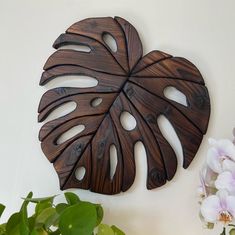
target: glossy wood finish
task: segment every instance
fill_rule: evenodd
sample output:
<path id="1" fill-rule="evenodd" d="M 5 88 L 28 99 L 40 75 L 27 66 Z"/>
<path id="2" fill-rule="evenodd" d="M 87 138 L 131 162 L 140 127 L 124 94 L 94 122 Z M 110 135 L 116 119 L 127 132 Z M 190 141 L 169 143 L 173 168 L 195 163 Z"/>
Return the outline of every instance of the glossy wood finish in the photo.
<path id="1" fill-rule="evenodd" d="M 197 68 L 189 61 L 180 57 L 175 57 L 160 51 L 153 51 L 142 57 L 142 45 L 136 29 L 127 21 L 119 17 L 88 18 L 74 24 L 54 42 L 56 52 L 50 56 L 44 67 L 44 71 L 41 78 L 40 85 L 44 85 L 60 76 L 73 75 L 84 75 L 92 77 L 98 80 L 98 85 L 90 88 L 62 87 L 52 89 L 43 94 L 38 110 L 39 114 L 38 118 L 39 122 L 47 120 L 48 115 L 63 104 L 70 102 L 75 102 L 77 106 L 73 111 L 66 115 L 45 123 L 40 130 L 39 137 L 44 154 L 54 166 L 59 177 L 61 189 L 74 188 L 89 189 L 94 192 L 106 194 L 116 194 L 129 189 L 134 182 L 136 171 L 134 155 L 134 146 L 139 140 L 144 144 L 147 156 L 147 188 L 151 189 L 162 186 L 174 177 L 177 167 L 177 157 L 171 146 L 160 131 L 157 120 L 160 115 L 164 115 L 170 122 L 174 128 L 182 145 L 184 158 L 183 167 L 187 168 L 195 156 L 208 126 L 210 111 L 210 101 L 208 92 L 203 79 Z M 187 96 L 187 107 L 181 104 L 169 99 L 164 94 L 164 90 L 168 87 L 175 87 Z M 119 118 L 125 110 L 135 117 L 137 125 L 132 131 L 124 129 Z M 85 125 L 85 130 L 62 143 L 58 144 L 57 141 L 63 133 L 78 125 Z M 110 175 L 110 145 L 115 145 L 117 152 L 117 164 L 115 174 L 111 180 Z M 117 52 L 112 51 L 104 39 L 104 34 L 109 34 L 115 39 L 117 46 Z M 78 51 L 71 49 L 59 49 L 65 45 L 83 45 L 90 48 L 90 52 Z M 86 170 L 83 179 L 77 180 L 76 172 L 82 166 Z M 94 107 L 91 102 L 97 98 L 101 98 L 102 102 Z"/>

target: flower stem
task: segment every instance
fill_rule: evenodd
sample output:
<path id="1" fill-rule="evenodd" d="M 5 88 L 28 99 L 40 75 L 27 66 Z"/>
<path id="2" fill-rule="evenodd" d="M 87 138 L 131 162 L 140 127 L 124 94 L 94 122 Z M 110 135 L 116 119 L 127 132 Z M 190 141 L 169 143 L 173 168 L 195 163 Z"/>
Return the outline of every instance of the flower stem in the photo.
<path id="1" fill-rule="evenodd" d="M 226 235 L 226 228 L 224 226 L 223 231 L 220 235 Z"/>

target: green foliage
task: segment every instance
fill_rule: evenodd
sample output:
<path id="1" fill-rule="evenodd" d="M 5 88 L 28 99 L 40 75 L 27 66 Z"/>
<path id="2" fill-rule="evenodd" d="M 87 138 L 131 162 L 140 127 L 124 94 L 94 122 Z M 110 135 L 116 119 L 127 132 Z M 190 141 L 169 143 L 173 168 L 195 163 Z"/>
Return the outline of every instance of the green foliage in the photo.
<path id="1" fill-rule="evenodd" d="M 5 209 L 5 206 L 2 204 L 0 204 L 0 218 Z"/>
<path id="2" fill-rule="evenodd" d="M 54 203 L 55 196 L 42 198 L 33 198 L 32 192 L 30 192 L 27 197 L 22 199 L 24 200 L 19 212 L 17 212 L 10 216 L 7 223 L 0 225 L 0 235 L 126 235 L 119 229 L 113 225 L 111 227 L 105 224 L 101 224 L 104 212 L 101 205 L 83 201 L 75 194 L 71 192 L 66 192 L 64 195 L 67 203 L 60 203 L 56 205 Z M 29 217 L 27 208 L 30 203 L 35 205 L 34 214 Z M 6 207 L 4 205 L 0 204 L 0 218 Z M 93 230 L 99 231 L 96 234 Z"/>
<path id="3" fill-rule="evenodd" d="M 235 235 L 235 229 L 234 228 L 230 230 L 229 235 Z"/>

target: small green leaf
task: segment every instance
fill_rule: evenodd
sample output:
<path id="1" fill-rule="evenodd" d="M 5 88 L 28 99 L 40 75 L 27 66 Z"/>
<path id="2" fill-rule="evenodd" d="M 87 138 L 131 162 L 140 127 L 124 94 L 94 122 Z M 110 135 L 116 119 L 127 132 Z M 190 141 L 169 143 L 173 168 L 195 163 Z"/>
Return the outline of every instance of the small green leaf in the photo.
<path id="1" fill-rule="evenodd" d="M 235 235 L 235 229 L 234 228 L 230 230 L 229 235 Z"/>
<path id="2" fill-rule="evenodd" d="M 102 206 L 98 204 L 96 205 L 97 219 L 96 226 L 98 226 L 101 222 L 103 218 L 104 213 L 103 210 Z"/>
<path id="3" fill-rule="evenodd" d="M 19 223 L 20 233 L 22 235 L 29 235 L 30 230 L 29 229 L 28 217 L 27 212 L 27 207 L 29 203 L 29 201 L 25 200 L 24 199 L 23 205 L 22 203 L 21 209 L 19 213 L 20 213 L 20 225 Z M 31 199 L 33 195 L 33 193 L 31 192 L 27 195 L 26 199 Z"/>
<path id="4" fill-rule="evenodd" d="M 36 223 L 36 228 L 39 228 L 43 226 L 43 227 L 48 228 L 55 223 L 56 223 L 57 218 L 58 220 L 58 215 L 55 208 L 48 207 L 50 208 L 45 208 L 36 218 L 35 225 Z"/>
<path id="5" fill-rule="evenodd" d="M 52 207 L 52 202 L 51 200 L 47 200 L 45 201 L 41 201 L 36 204 L 35 210 L 35 214 L 38 215 L 45 209 L 48 208 Z"/>
<path id="6" fill-rule="evenodd" d="M 14 213 L 9 219 L 6 226 L 6 234 L 9 235 L 19 235 L 20 233 L 20 213 Z"/>
<path id="7" fill-rule="evenodd" d="M 125 235 L 125 233 L 119 229 L 119 228 L 114 225 L 111 226 L 111 227 L 114 233 L 114 235 Z"/>
<path id="8" fill-rule="evenodd" d="M 28 220 L 29 230 L 32 231 L 35 225 L 35 220 L 36 218 L 35 213 L 34 215 L 28 218 Z"/>
<path id="9" fill-rule="evenodd" d="M 5 206 L 2 204 L 0 204 L 0 218 L 3 213 L 5 209 Z"/>
<path id="10" fill-rule="evenodd" d="M 60 203 L 56 205 L 56 210 L 58 214 L 61 214 L 68 206 L 69 208 L 69 205 L 65 203 Z"/>
<path id="11" fill-rule="evenodd" d="M 96 225 L 97 217 L 96 206 L 88 202 L 81 202 L 79 203 L 69 207 L 64 210 L 60 217 L 59 228 L 61 232 L 62 235 L 91 235 Z"/>
<path id="12" fill-rule="evenodd" d="M 67 192 L 65 193 L 64 193 L 66 200 L 67 201 L 69 205 L 74 205 L 80 202 L 80 201 L 79 197 L 75 194 L 71 192 Z"/>
<path id="13" fill-rule="evenodd" d="M 53 196 L 41 198 L 23 198 L 24 200 L 29 202 L 36 203 L 42 202 L 45 201 L 49 201 L 53 202 L 54 198 L 58 195 L 55 195 Z"/>
<path id="14" fill-rule="evenodd" d="M 97 235 L 114 235 L 114 232 L 108 225 L 104 224 L 100 224 L 98 227 L 98 231 Z"/>
<path id="15" fill-rule="evenodd" d="M 6 224 L 1 224 L 0 227 L 0 235 L 5 235 L 6 233 Z"/>

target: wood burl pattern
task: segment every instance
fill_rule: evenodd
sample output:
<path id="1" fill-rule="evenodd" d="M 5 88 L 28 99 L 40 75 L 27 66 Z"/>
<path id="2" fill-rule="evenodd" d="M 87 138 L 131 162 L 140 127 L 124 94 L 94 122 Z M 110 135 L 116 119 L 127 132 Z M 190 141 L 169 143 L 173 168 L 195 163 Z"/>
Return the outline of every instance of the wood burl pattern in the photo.
<path id="1" fill-rule="evenodd" d="M 38 109 L 40 122 L 44 121 L 51 112 L 67 102 L 76 102 L 75 110 L 66 115 L 45 123 L 40 130 L 39 137 L 44 154 L 53 165 L 59 177 L 61 189 L 74 188 L 88 189 L 96 193 L 109 194 L 115 194 L 128 190 L 134 181 L 136 172 L 134 156 L 134 146 L 137 141 L 141 141 L 145 146 L 147 157 L 147 180 L 146 185 L 149 190 L 161 186 L 172 179 L 177 169 L 177 161 L 176 154 L 159 129 L 157 120 L 160 115 L 164 115 L 173 126 L 182 146 L 184 159 L 182 167 L 187 168 L 195 156 L 207 129 L 210 113 L 210 99 L 203 79 L 198 69 L 189 61 L 180 57 L 175 57 L 160 51 L 153 51 L 144 56 L 142 54 L 142 45 L 136 29 L 127 21 L 119 17 L 106 17 L 102 18 L 91 18 L 80 21 L 72 25 L 65 33 L 60 35 L 53 45 L 56 50 L 47 60 L 40 82 L 41 86 L 60 76 L 75 75 L 83 75 L 95 78 L 98 82 L 97 86 L 88 88 L 68 87 L 61 87 L 48 90 L 42 97 Z M 164 95 L 164 90 L 168 87 L 174 87 L 183 93 L 187 99 L 187 106 L 170 99 Z M 124 111 L 129 112 L 136 120 L 136 127 L 132 130 L 127 130 L 121 125 L 120 116 Z M 57 142 L 61 135 L 77 125 L 85 125 L 84 130 L 62 143 Z M 110 145 L 115 145 L 117 153 L 117 163 L 114 177 L 110 177 Z M 82 45 L 87 47 L 91 50 L 87 52 L 71 49 L 60 49 L 66 45 Z M 104 39 L 105 34 L 111 35 L 116 43 L 117 51 L 113 51 Z M 76 170 L 82 167 L 86 170 L 82 179 L 77 179 Z M 96 106 L 92 106 L 92 101 L 97 98 L 101 98 L 102 102 Z"/>

